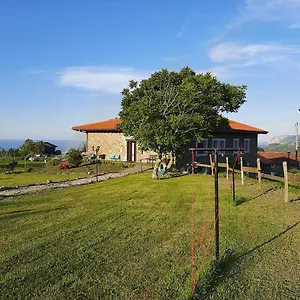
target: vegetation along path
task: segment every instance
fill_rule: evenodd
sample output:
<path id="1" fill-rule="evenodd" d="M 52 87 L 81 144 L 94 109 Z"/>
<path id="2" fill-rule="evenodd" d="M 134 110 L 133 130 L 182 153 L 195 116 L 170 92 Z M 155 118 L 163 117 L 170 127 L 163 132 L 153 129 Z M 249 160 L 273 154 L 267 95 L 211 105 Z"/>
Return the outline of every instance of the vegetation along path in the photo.
<path id="1" fill-rule="evenodd" d="M 57 182 L 53 182 L 49 180 L 47 182 L 38 184 L 31 184 L 23 186 L 14 186 L 12 187 L 0 186 L 0 199 L 13 196 L 19 195 L 23 195 L 29 193 L 41 191 L 58 188 L 63 188 L 67 187 L 74 186 L 86 185 L 92 183 L 97 182 L 97 176 L 92 176 L 94 177 L 78 178 L 71 180 Z M 131 168 L 123 170 L 119 172 L 115 172 L 103 173 L 98 175 L 98 182 L 116 178 L 127 176 L 127 175 L 137 173 L 141 171 L 140 166 L 136 166 Z M 145 171 L 151 167 L 144 167 Z"/>

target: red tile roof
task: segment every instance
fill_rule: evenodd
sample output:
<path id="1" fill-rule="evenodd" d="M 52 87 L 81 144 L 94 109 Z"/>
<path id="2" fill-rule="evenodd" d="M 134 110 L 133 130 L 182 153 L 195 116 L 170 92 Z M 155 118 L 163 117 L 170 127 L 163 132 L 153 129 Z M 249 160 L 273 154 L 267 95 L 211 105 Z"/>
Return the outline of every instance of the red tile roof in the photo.
<path id="1" fill-rule="evenodd" d="M 229 120 L 229 124 L 231 128 L 235 131 L 241 131 L 252 132 L 262 134 L 266 134 L 269 132 L 262 129 L 251 126 L 246 124 L 231 120 Z"/>
<path id="2" fill-rule="evenodd" d="M 113 119 L 109 120 L 95 123 L 81 125 L 72 127 L 72 129 L 77 131 L 92 132 L 117 132 L 116 125 L 120 124 L 123 122 L 119 119 Z M 254 127 L 238 122 L 231 120 L 229 120 L 229 124 L 231 128 L 233 131 L 246 132 L 251 132 L 259 134 L 266 134 L 269 132 L 264 130 Z"/>
<path id="3" fill-rule="evenodd" d="M 117 119 L 113 119 L 105 121 L 87 124 L 76 126 L 75 126 L 71 128 L 76 131 L 91 132 L 118 132 L 118 130 L 116 128 L 117 125 L 122 123 L 120 119 L 116 118 Z"/>
<path id="4" fill-rule="evenodd" d="M 268 152 L 260 151 L 262 152 L 258 152 L 258 158 L 260 158 L 262 163 L 267 164 L 281 163 L 284 161 L 290 160 L 290 162 L 296 162 L 296 155 L 295 153 L 291 153 L 289 154 L 286 152 Z M 298 160 L 300 161 L 299 157 Z"/>

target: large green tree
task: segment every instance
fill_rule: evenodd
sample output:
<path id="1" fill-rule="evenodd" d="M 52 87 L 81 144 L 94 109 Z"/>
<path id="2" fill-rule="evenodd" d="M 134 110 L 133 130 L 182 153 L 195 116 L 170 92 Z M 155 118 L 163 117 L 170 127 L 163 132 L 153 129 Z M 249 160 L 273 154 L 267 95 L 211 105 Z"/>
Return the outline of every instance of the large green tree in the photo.
<path id="1" fill-rule="evenodd" d="M 122 107 L 119 114 L 122 121 L 122 129 L 125 134 L 133 136 L 142 150 L 152 150 L 159 154 L 159 159 L 153 174 L 153 179 L 157 178 L 157 170 L 163 156 L 167 154 L 176 155 L 180 155 L 192 140 L 196 140 L 200 141 L 203 137 L 208 137 L 217 126 L 222 126 L 223 120 L 219 117 L 225 112 L 236 112 L 245 101 L 246 93 L 246 85 L 238 86 L 220 82 L 220 81 L 210 73 L 198 74 L 191 69 L 186 67 L 179 72 L 171 72 L 166 69 L 153 73 L 150 78 L 140 81 L 142 82 L 130 81 L 128 88 L 123 89 Z"/>

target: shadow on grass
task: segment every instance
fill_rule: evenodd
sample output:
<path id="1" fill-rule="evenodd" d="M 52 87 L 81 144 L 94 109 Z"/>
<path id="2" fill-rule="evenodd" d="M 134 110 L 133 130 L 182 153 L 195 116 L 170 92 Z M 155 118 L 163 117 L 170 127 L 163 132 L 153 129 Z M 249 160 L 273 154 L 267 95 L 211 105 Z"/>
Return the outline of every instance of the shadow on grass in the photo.
<path id="1" fill-rule="evenodd" d="M 268 193 L 272 191 L 275 191 L 280 188 L 276 187 L 273 187 L 271 188 L 270 188 L 263 192 L 258 195 L 255 196 L 249 199 L 248 199 L 244 197 L 236 197 L 236 199 L 234 201 L 234 205 L 237 206 L 247 202 L 249 202 L 253 200 L 257 199 L 262 196 L 267 194 Z M 291 203 L 293 201 L 292 199 Z"/>
<path id="2" fill-rule="evenodd" d="M 159 180 L 163 180 L 168 179 L 176 178 L 189 175 L 190 174 L 187 174 L 176 172 L 173 173 L 173 172 L 163 175 L 160 175 Z"/>
<path id="3" fill-rule="evenodd" d="M 22 210 L 17 210 L 4 213 L 2 214 L 4 215 L 19 214 L 21 214 L 25 213 L 25 214 L 29 212 L 35 211 L 35 209 L 26 209 Z"/>
<path id="4" fill-rule="evenodd" d="M 295 202 L 300 201 L 300 197 L 297 198 L 293 199 L 292 199 L 288 202 Z"/>
<path id="5" fill-rule="evenodd" d="M 38 210 L 34 209 L 18 210 L 4 213 L 0 215 L 3 219 L 7 220 L 11 220 L 19 218 L 29 217 L 34 215 L 41 216 L 47 213 L 55 212 L 61 210 L 65 210 L 68 208 L 64 206 L 57 206 L 56 208 L 50 209 Z"/>
<path id="6" fill-rule="evenodd" d="M 252 253 L 256 250 L 270 243 L 276 239 L 280 237 L 286 233 L 291 230 L 295 227 L 300 224 L 300 221 L 297 221 L 297 222 L 290 226 L 285 230 L 272 237 L 272 238 L 256 246 L 250 250 L 247 251 L 238 257 L 238 259 L 242 258 Z"/>
<path id="7" fill-rule="evenodd" d="M 197 283 L 194 293 L 190 298 L 190 300 L 199 299 L 206 299 L 210 297 L 218 286 L 228 277 L 234 265 L 238 260 L 238 256 L 232 252 L 227 252 L 224 256 L 219 259 L 219 261 L 215 261 L 211 263 L 208 269 L 199 280 Z"/>
<path id="8" fill-rule="evenodd" d="M 246 200 L 248 199 L 244 197 L 236 197 L 234 200 L 234 205 L 237 206 L 249 201 L 250 200 Z"/>
<path id="9" fill-rule="evenodd" d="M 268 193 L 272 191 L 274 191 L 280 188 L 276 186 L 277 187 L 273 187 L 268 189 L 260 194 L 255 196 L 252 198 L 248 199 L 248 201 L 254 200 L 262 196 L 267 194 Z"/>
<path id="10" fill-rule="evenodd" d="M 285 230 L 279 233 L 268 240 L 241 254 L 234 253 L 233 251 L 227 251 L 224 256 L 223 255 L 219 261 L 215 261 L 211 263 L 208 269 L 202 276 L 197 283 L 194 293 L 190 298 L 190 300 L 199 299 L 207 299 L 213 294 L 216 289 L 224 280 L 233 275 L 233 269 L 236 264 L 241 260 L 248 255 L 270 243 L 276 239 L 279 238 L 300 224 L 300 221 L 298 221 L 290 226 Z"/>

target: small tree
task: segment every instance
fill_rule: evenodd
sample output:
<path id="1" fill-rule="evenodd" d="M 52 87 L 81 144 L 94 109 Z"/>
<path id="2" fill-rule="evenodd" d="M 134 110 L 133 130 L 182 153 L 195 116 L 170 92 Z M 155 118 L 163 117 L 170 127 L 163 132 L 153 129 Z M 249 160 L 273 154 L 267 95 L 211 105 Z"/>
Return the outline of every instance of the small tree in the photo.
<path id="1" fill-rule="evenodd" d="M 31 154 L 35 152 L 35 144 L 31 139 L 27 139 L 20 148 L 20 155 L 25 156 L 29 154 Z"/>
<path id="2" fill-rule="evenodd" d="M 19 150 L 18 148 L 14 149 L 16 148 L 11 148 L 7 151 L 7 155 L 13 158 L 18 157 L 19 155 Z"/>
<path id="3" fill-rule="evenodd" d="M 68 162 L 72 165 L 76 166 L 76 167 L 80 165 L 82 161 L 82 159 L 81 150 L 76 149 L 72 148 L 71 148 L 68 153 Z"/>
<path id="4" fill-rule="evenodd" d="M 5 157 L 6 156 L 7 152 L 5 149 L 0 147 L 0 157 Z"/>
<path id="5" fill-rule="evenodd" d="M 44 153 L 45 151 L 45 146 L 43 141 L 36 141 L 34 144 L 33 148 L 35 153 Z"/>
<path id="6" fill-rule="evenodd" d="M 200 140 L 204 137 L 210 136 L 212 132 L 217 126 L 221 127 L 226 125 L 226 119 L 221 119 L 221 113 L 226 112 L 236 112 L 245 101 L 246 92 L 246 86 L 236 86 L 220 82 L 211 73 L 201 74 L 197 74 L 187 67 L 178 72 L 171 72 L 166 69 L 153 73 L 150 78 L 143 80 L 139 83 L 135 81 L 130 81 L 129 86 L 122 91 L 123 98 L 121 110 L 119 114 L 122 121 L 122 129 L 125 134 L 132 136 L 139 144 L 142 150 L 152 150 L 159 154 L 159 159 L 154 169 L 152 178 L 157 180 L 159 166 L 164 155 L 180 155 L 192 140 Z"/>

